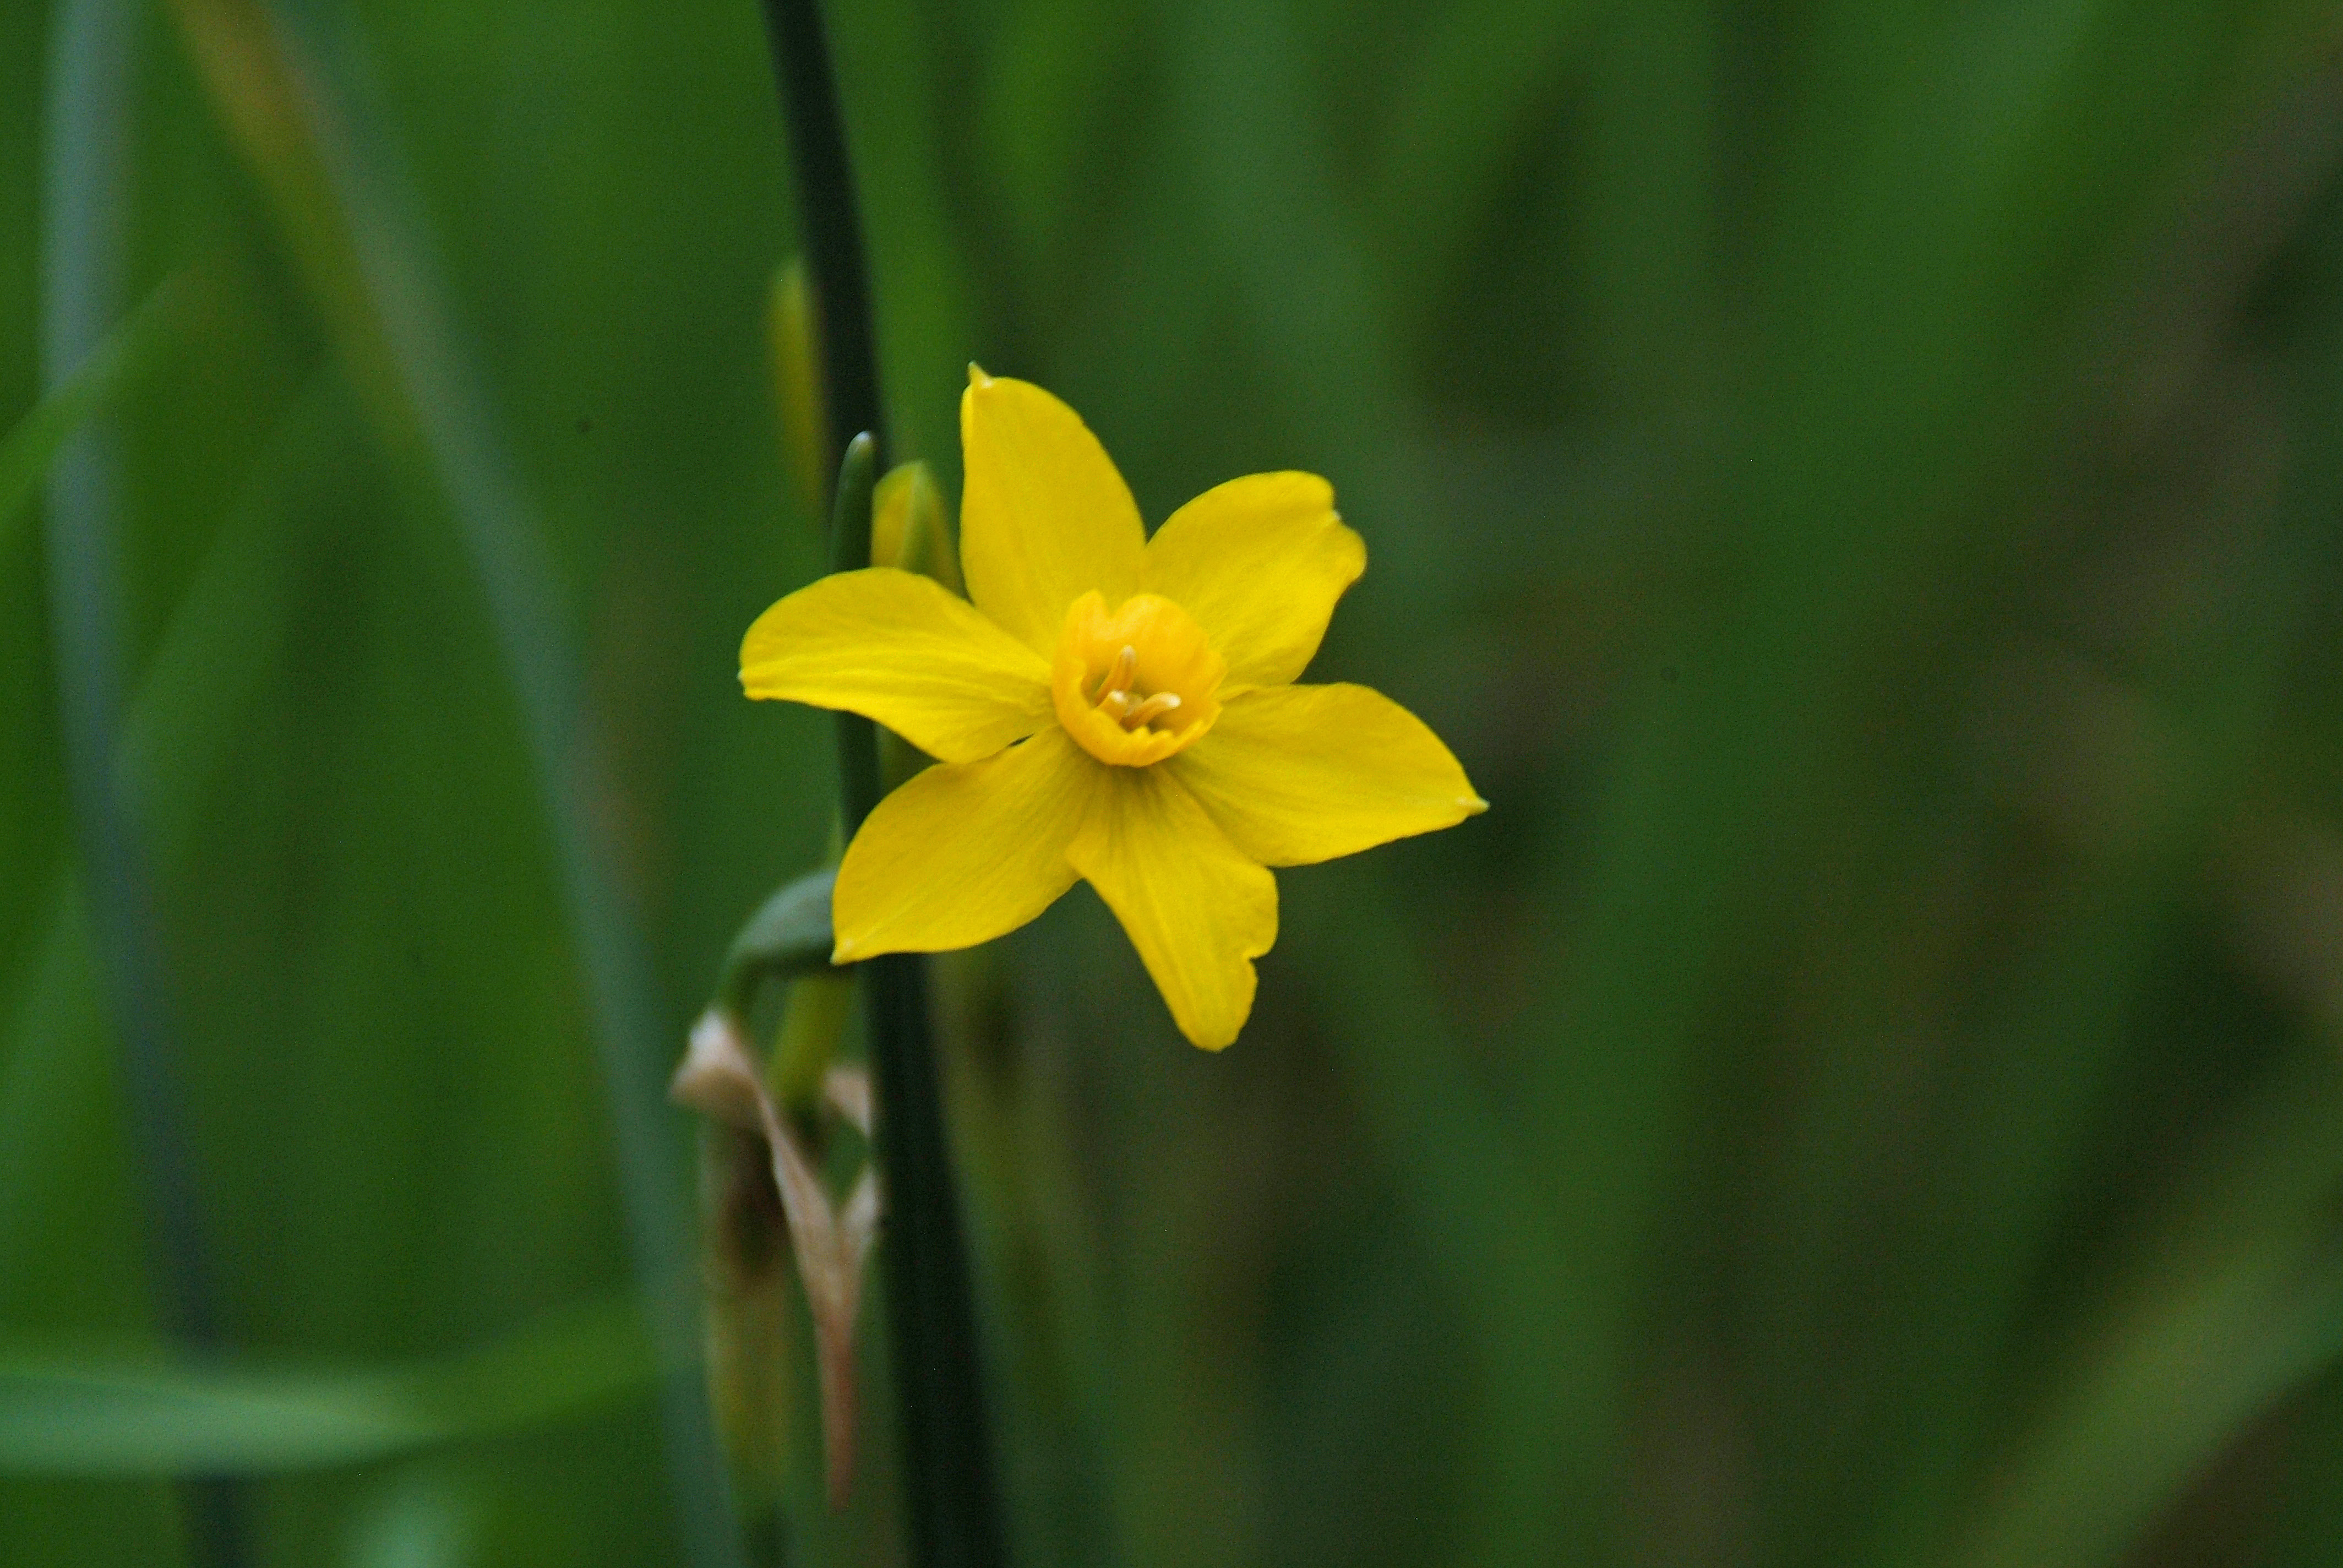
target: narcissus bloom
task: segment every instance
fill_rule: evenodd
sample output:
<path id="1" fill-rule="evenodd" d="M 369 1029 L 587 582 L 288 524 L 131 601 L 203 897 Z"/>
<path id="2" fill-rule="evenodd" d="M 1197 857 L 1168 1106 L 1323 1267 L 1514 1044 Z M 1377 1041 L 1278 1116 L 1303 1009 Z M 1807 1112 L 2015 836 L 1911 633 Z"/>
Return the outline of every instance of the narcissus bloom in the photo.
<path id="1" fill-rule="evenodd" d="M 1123 479 L 1079 416 L 1041 387 L 972 369 L 960 410 L 965 471 L 960 552 L 969 600 L 908 572 L 880 568 L 828 577 L 778 602 L 751 626 L 741 650 L 747 694 L 857 711 L 940 760 L 883 799 L 849 845 L 832 897 L 836 960 L 966 947 L 1002 935 L 1034 918 L 1081 879 L 1090 881 L 1121 922 L 1187 1039 L 1212 1050 L 1232 1043 L 1252 1006 L 1255 959 L 1271 949 L 1278 923 L 1273 867 L 1312 863 L 1443 827 L 1486 809 L 1452 754 L 1426 726 L 1392 700 L 1355 684 L 1298 685 L 1341 595 L 1365 568 L 1363 541 L 1340 520 L 1323 478 L 1291 471 L 1234 478 L 1188 502 L 1149 538 Z"/>

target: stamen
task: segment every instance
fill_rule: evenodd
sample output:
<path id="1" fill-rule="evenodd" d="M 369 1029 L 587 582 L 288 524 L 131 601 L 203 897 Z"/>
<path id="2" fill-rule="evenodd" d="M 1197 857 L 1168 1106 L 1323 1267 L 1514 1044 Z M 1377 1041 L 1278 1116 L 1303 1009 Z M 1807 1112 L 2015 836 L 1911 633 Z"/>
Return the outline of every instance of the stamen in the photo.
<path id="1" fill-rule="evenodd" d="M 1175 692 L 1161 692 L 1143 699 L 1118 717 L 1121 725 L 1127 731 L 1141 729 L 1180 707 L 1182 699 Z"/>
<path id="2" fill-rule="evenodd" d="M 1127 696 L 1135 675 L 1136 655 L 1135 647 L 1127 645 L 1121 649 L 1108 673 L 1103 678 L 1096 700 L 1102 706 L 1111 699 L 1117 696 Z"/>
<path id="3" fill-rule="evenodd" d="M 1133 695 L 1137 658 L 1135 647 L 1127 645 L 1120 649 L 1108 671 L 1101 678 L 1093 700 L 1095 707 L 1111 718 L 1126 731 L 1139 730 L 1182 706 L 1182 699 L 1174 692 L 1161 692 L 1141 699 Z"/>

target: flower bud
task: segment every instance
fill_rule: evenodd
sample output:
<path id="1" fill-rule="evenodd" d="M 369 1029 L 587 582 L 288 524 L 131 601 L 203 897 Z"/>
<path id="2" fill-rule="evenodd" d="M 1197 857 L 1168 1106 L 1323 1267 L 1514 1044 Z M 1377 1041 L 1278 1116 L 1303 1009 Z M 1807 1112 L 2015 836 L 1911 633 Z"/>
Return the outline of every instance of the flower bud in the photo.
<path id="1" fill-rule="evenodd" d="M 874 492 L 871 565 L 898 568 L 929 576 L 957 593 L 963 592 L 957 553 L 940 491 L 927 463 L 914 460 L 896 467 L 880 481 Z"/>
<path id="2" fill-rule="evenodd" d="M 811 287 L 802 258 L 793 258 L 776 268 L 769 295 L 767 320 L 784 461 L 807 518 L 820 529 L 827 518 L 825 500 L 828 489 L 828 417 L 821 369 L 820 326 Z"/>

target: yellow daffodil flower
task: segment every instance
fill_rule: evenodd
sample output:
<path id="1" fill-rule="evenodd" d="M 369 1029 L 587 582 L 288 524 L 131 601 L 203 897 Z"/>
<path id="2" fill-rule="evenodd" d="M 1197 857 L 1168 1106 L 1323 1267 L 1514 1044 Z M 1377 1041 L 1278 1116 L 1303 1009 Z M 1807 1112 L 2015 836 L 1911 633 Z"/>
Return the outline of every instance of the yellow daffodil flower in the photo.
<path id="1" fill-rule="evenodd" d="M 1269 868 L 1312 863 L 1453 824 L 1485 809 L 1452 753 L 1421 720 L 1380 694 L 1354 684 L 1294 685 L 1318 648 L 1336 600 L 1365 568 L 1363 541 L 1340 520 L 1326 480 L 1293 471 L 1235 478 L 1192 499 L 1147 538 L 1131 493 L 1101 445 L 1074 411 L 1039 387 L 972 369 L 960 408 L 965 471 L 960 554 L 968 600 L 927 578 L 882 568 L 830 576 L 778 602 L 749 628 L 740 652 L 746 693 L 864 714 L 938 759 L 872 810 L 845 853 L 833 892 L 834 960 L 970 947 L 1022 926 L 1082 879 L 1091 882 L 1123 925 L 1185 1037 L 1210 1050 L 1232 1044 L 1252 1010 L 1254 964 L 1277 934 L 1277 893 Z"/>

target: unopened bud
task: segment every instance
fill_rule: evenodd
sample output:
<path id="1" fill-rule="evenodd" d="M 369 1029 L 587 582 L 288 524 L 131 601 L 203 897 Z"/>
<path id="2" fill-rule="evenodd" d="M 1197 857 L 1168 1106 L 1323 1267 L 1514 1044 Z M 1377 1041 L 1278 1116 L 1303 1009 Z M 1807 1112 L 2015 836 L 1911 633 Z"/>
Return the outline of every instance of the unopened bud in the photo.
<path id="1" fill-rule="evenodd" d="M 826 524 L 829 436 L 827 403 L 822 378 L 820 333 L 812 287 L 802 258 L 793 258 L 776 269 L 769 292 L 767 322 L 784 460 L 807 517 L 819 530 Z"/>
<path id="2" fill-rule="evenodd" d="M 872 565 L 891 567 L 929 576 L 957 593 L 963 591 L 957 551 L 940 491 L 928 465 L 921 460 L 899 465 L 880 480 L 873 493 Z"/>

